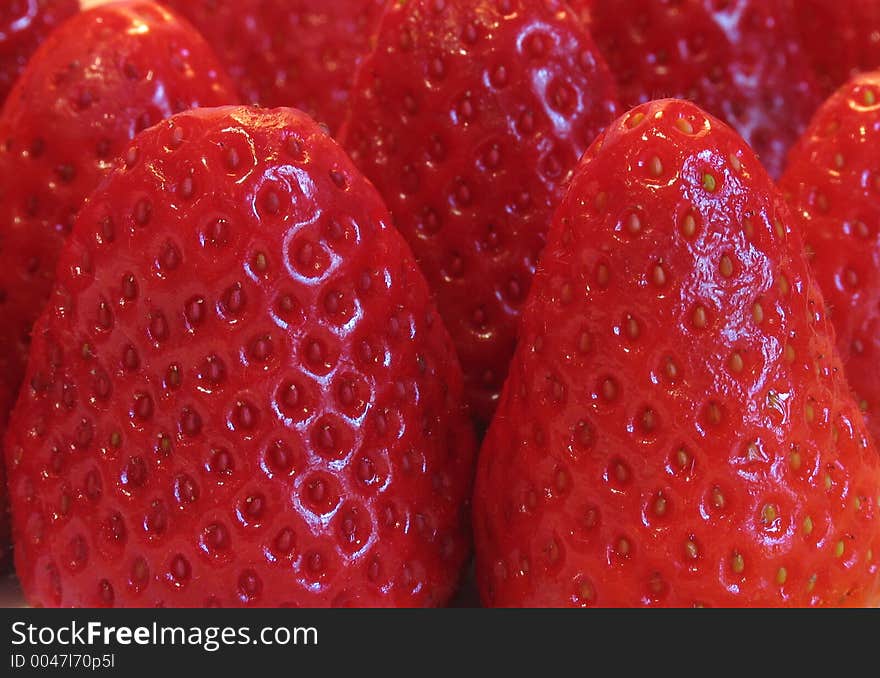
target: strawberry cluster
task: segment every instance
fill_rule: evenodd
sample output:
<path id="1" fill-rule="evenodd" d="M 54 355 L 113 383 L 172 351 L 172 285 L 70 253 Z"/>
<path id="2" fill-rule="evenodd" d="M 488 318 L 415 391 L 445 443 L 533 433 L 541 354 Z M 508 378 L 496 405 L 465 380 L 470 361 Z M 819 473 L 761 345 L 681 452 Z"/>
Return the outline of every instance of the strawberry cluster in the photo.
<path id="1" fill-rule="evenodd" d="M 0 498 L 0 567 L 13 564 L 29 604 L 45 606 L 395 606 L 444 606 L 458 600 L 473 555 L 480 599 L 485 606 L 854 607 L 880 605 L 880 313 L 880 49 L 880 13 L 866 0 L 675 0 L 337 0 L 129 0 L 108 4 L 34 0 L 0 8 Z"/>

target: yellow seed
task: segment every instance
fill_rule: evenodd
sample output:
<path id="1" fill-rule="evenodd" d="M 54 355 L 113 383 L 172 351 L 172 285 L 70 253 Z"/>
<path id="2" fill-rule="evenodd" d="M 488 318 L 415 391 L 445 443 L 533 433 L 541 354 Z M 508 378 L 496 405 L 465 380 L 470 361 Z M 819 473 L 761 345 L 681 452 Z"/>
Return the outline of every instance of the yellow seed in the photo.
<path id="1" fill-rule="evenodd" d="M 641 232 L 642 228 L 642 224 L 639 216 L 635 213 L 631 213 L 627 219 L 627 229 L 631 235 L 636 235 Z"/>
<path id="2" fill-rule="evenodd" d="M 722 419 L 722 413 L 720 407 L 715 403 L 710 403 L 707 410 L 707 420 L 711 425 L 716 426 L 720 424 Z"/>
<path id="3" fill-rule="evenodd" d="M 835 546 L 834 553 L 835 557 L 840 558 L 843 554 L 845 549 L 845 545 L 842 540 L 837 542 Z"/>
<path id="4" fill-rule="evenodd" d="M 756 324 L 761 324 L 764 318 L 764 314 L 762 305 L 757 301 L 753 306 L 752 312 L 753 320 Z"/>
<path id="5" fill-rule="evenodd" d="M 737 574 L 741 574 L 744 570 L 744 559 L 742 555 L 738 552 L 734 552 L 732 559 L 731 565 L 733 572 Z"/>
<path id="6" fill-rule="evenodd" d="M 660 263 L 654 266 L 652 273 L 652 277 L 653 283 L 658 287 L 663 287 L 666 283 L 666 274 L 664 268 Z"/>
<path id="7" fill-rule="evenodd" d="M 774 227 L 777 237 L 783 238 L 785 231 L 782 222 L 777 219 L 774 222 Z"/>
<path id="8" fill-rule="evenodd" d="M 667 502 L 665 498 L 661 493 L 656 498 L 653 505 L 653 510 L 656 516 L 661 516 L 665 515 L 667 507 Z"/>
<path id="9" fill-rule="evenodd" d="M 639 338 L 640 332 L 640 328 L 638 323 L 636 319 L 631 316 L 627 318 L 626 325 L 626 329 L 627 335 L 631 340 L 635 340 Z"/>
<path id="10" fill-rule="evenodd" d="M 839 152 L 835 154 L 834 159 L 835 166 L 839 169 L 843 168 L 844 164 L 844 156 Z"/>
<path id="11" fill-rule="evenodd" d="M 815 416 L 815 412 L 814 407 L 812 403 L 808 403 L 805 407 L 805 418 L 808 423 L 813 423 Z"/>
<path id="12" fill-rule="evenodd" d="M 701 329 L 705 328 L 708 322 L 708 318 L 706 310 L 702 305 L 698 305 L 694 311 L 693 316 L 693 324 L 696 328 Z"/>
<path id="13" fill-rule="evenodd" d="M 689 213 L 683 218 L 681 229 L 684 236 L 688 238 L 692 238 L 696 232 L 696 220 L 693 214 Z"/>
<path id="14" fill-rule="evenodd" d="M 872 89 L 866 89 L 864 92 L 863 98 L 865 105 L 872 106 L 876 103 L 876 95 Z"/>
<path id="15" fill-rule="evenodd" d="M 595 593 L 592 585 L 588 581 L 584 581 L 580 583 L 578 591 L 579 591 L 580 598 L 586 602 L 591 602 L 594 598 Z"/>
<path id="16" fill-rule="evenodd" d="M 778 283 L 779 291 L 783 296 L 787 296 L 790 290 L 789 282 L 786 276 L 783 275 L 779 277 Z"/>
<path id="17" fill-rule="evenodd" d="M 769 524 L 775 521 L 777 517 L 777 511 L 775 506 L 768 504 L 764 506 L 762 513 L 763 520 L 765 524 Z"/>
<path id="18" fill-rule="evenodd" d="M 786 568 L 782 567 L 777 570 L 776 581 L 779 586 L 784 585 L 787 579 L 787 572 Z"/>
<path id="19" fill-rule="evenodd" d="M 744 362 L 742 356 L 738 353 L 734 353 L 730 358 L 729 363 L 729 367 L 732 372 L 737 373 L 741 373 L 744 368 Z"/>
<path id="20" fill-rule="evenodd" d="M 725 498 L 719 487 L 714 487 L 712 493 L 712 499 L 713 505 L 716 509 L 720 510 L 724 508 L 725 504 Z"/>
<path id="21" fill-rule="evenodd" d="M 656 156 L 651 158 L 648 164 L 648 169 L 650 174 L 654 177 L 658 177 L 662 174 L 663 170 L 663 166 L 661 160 Z"/>
<path id="22" fill-rule="evenodd" d="M 799 470 L 801 466 L 802 461 L 800 453 L 795 451 L 790 454 L 790 464 L 793 470 Z"/>
<path id="23" fill-rule="evenodd" d="M 611 379 L 604 379 L 602 386 L 602 393 L 606 400 L 612 400 L 616 398 L 617 392 L 617 387 L 615 382 Z"/>
<path id="24" fill-rule="evenodd" d="M 627 120 L 627 126 L 631 129 L 635 127 L 641 123 L 646 118 L 645 114 L 641 112 L 638 112 L 633 115 Z"/>
<path id="25" fill-rule="evenodd" d="M 729 256 L 726 255 L 722 257 L 720 264 L 720 272 L 723 277 L 728 278 L 732 276 L 733 272 L 733 263 Z"/>
<path id="26" fill-rule="evenodd" d="M 808 581 L 807 588 L 807 592 L 809 593 L 813 591 L 817 580 L 817 576 L 818 575 L 815 574 L 811 575 Z"/>
<path id="27" fill-rule="evenodd" d="M 629 541 L 625 538 L 621 538 L 617 545 L 617 551 L 621 556 L 625 557 L 629 555 L 630 549 L 630 545 Z"/>
<path id="28" fill-rule="evenodd" d="M 684 469 L 690 462 L 690 457 L 688 453 L 685 449 L 681 448 L 676 452 L 676 461 L 680 469 Z"/>
<path id="29" fill-rule="evenodd" d="M 690 121 L 683 118 L 678 118 L 675 123 L 679 130 L 680 130 L 686 134 L 693 134 L 694 130 L 693 126 Z"/>
<path id="30" fill-rule="evenodd" d="M 826 491 L 831 489 L 833 484 L 832 478 L 830 474 L 826 474 L 824 478 L 824 484 Z"/>
<path id="31" fill-rule="evenodd" d="M 803 529 L 804 535 L 808 536 L 812 533 L 813 529 L 813 521 L 811 517 L 807 516 L 803 522 Z"/>
<path id="32" fill-rule="evenodd" d="M 697 546 L 695 542 L 691 540 L 687 540 L 685 547 L 687 556 L 692 560 L 696 560 L 699 556 L 699 551 Z"/>
<path id="33" fill-rule="evenodd" d="M 738 156 L 731 154 L 729 158 L 731 165 L 738 174 L 742 169 L 742 165 L 740 160 Z"/>
<path id="34" fill-rule="evenodd" d="M 795 361 L 796 355 L 794 348 L 788 343 L 785 348 L 784 355 L 786 362 L 791 363 Z"/>
<path id="35" fill-rule="evenodd" d="M 668 378 L 672 380 L 676 379 L 678 375 L 678 369 L 676 364 L 672 358 L 667 358 L 665 366 L 665 371 Z"/>
<path id="36" fill-rule="evenodd" d="M 714 192 L 717 187 L 717 183 L 716 179 L 713 175 L 709 173 L 705 173 L 703 176 L 702 183 L 703 188 L 709 192 Z"/>

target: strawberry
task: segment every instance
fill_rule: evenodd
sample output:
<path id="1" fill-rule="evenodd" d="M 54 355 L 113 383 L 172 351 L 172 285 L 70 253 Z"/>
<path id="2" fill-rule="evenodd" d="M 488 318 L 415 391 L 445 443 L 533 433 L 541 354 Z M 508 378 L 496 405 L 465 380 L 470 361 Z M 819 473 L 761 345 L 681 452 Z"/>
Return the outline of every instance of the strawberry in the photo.
<path id="1" fill-rule="evenodd" d="M 853 75 L 880 67 L 880 4 L 874 0 L 798 0 L 797 20 L 804 50 L 810 58 L 826 93 L 830 95 Z"/>
<path id="2" fill-rule="evenodd" d="M 828 100 L 814 118 L 806 134 L 790 153 L 788 168 L 779 183 L 796 216 L 811 258 L 812 270 L 824 294 L 836 332 L 837 344 L 849 381 L 857 395 L 875 440 L 880 440 L 880 264 L 880 177 L 877 171 L 876 146 L 880 141 L 880 72 L 857 77 Z"/>
<path id="3" fill-rule="evenodd" d="M 32 55 L 53 28 L 79 10 L 79 0 L 5 0 L 0 7 L 0 105 L 4 101 Z"/>
<path id="4" fill-rule="evenodd" d="M 730 123 L 750 143 L 773 176 L 780 175 L 787 150 L 798 138 L 821 101 L 817 82 L 806 55 L 801 51 L 794 18 L 798 11 L 790 0 L 633 0 L 623 3 L 613 0 L 574 0 L 575 4 L 590 16 L 591 30 L 619 82 L 624 103 L 630 106 L 666 95 L 690 99 Z"/>
<path id="5" fill-rule="evenodd" d="M 267 106 L 296 106 L 336 131 L 344 116 L 356 66 L 363 55 L 369 51 L 369 43 L 386 4 L 385 0 L 238 0 L 161 0 L 193 22 L 215 47 L 238 85 L 246 101 Z"/>
<path id="6" fill-rule="evenodd" d="M 358 165 L 386 198 L 396 225 L 413 248 L 437 299 L 439 309 L 456 343 L 475 416 L 484 420 L 491 418 L 515 346 L 519 317 L 555 205 L 561 197 L 563 181 L 596 135 L 616 114 L 614 83 L 588 34 L 565 6 L 554 0 L 527 2 L 523 0 L 414 0 L 390 6 L 382 23 L 375 52 L 363 63 L 353 94 L 350 116 L 339 137 Z"/>
<path id="7" fill-rule="evenodd" d="M 88 11 L 71 18 L 49 36 L 33 58 L 7 99 L 0 123 L 0 275 L 0 436 L 24 369 L 31 326 L 45 303 L 53 280 L 57 256 L 84 198 L 109 171 L 114 157 L 121 153 L 135 133 L 174 112 L 196 106 L 236 102 L 234 90 L 207 44 L 191 27 L 178 21 L 169 11 L 147 2 L 127 2 Z M 4 519 L 0 515 L 0 570 L 6 546 Z M 5 490 L 0 476 L 0 507 Z"/>
<path id="8" fill-rule="evenodd" d="M 475 442 L 462 400 L 463 382 L 450 339 L 430 301 L 426 283 L 376 191 L 316 123 L 299 111 L 229 108 L 182 113 L 142 133 L 83 208 L 61 258 L 52 302 L 36 325 L 26 381 L 10 423 L 6 442 L 17 569 L 29 602 L 42 605 L 193 606 L 203 605 L 396 606 L 442 604 L 450 597 L 468 550 L 467 510 Z"/>
<path id="9" fill-rule="evenodd" d="M 730 128 L 686 101 L 664 100 L 642 105 L 612 124 L 586 154 L 557 213 L 524 314 L 520 344 L 496 415 L 481 452 L 474 509 L 478 580 L 485 603 L 497 606 L 777 606 L 860 605 L 880 602 L 877 556 L 880 552 L 880 459 L 842 375 L 831 328 L 786 205 L 751 150 Z"/>

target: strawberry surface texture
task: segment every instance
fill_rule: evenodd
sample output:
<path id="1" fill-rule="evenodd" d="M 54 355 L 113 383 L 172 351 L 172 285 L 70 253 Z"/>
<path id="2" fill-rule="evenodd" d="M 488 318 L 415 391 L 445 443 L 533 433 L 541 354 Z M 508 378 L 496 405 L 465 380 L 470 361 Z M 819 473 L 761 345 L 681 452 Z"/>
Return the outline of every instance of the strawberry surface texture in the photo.
<path id="1" fill-rule="evenodd" d="M 497 413 L 482 448 L 474 501 L 478 580 L 484 602 L 494 606 L 861 606 L 878 604 L 880 459 L 846 383 L 822 297 L 810 273 L 801 238 L 784 201 L 749 147 L 728 127 L 687 101 L 662 100 L 637 107 L 611 125 L 586 154 L 557 213 L 523 317 L 521 338 Z"/>
<path id="2" fill-rule="evenodd" d="M 79 10 L 79 0 L 5 0 L 0 7 L 0 105 L 4 101 L 32 55 L 53 28 Z"/>
<path id="3" fill-rule="evenodd" d="M 800 4 L 791 0 L 722 0 L 571 0 L 589 20 L 591 30 L 620 85 L 622 102 L 628 106 L 663 97 L 678 97 L 691 100 L 733 126 L 755 150 L 772 177 L 781 175 L 786 153 L 801 134 L 821 101 L 820 87 L 807 55 L 802 48 L 795 20 Z"/>
<path id="4" fill-rule="evenodd" d="M 837 336 L 837 344 L 849 382 L 857 396 L 876 441 L 880 432 L 878 409 L 880 405 L 880 260 L 880 175 L 877 171 L 876 148 L 880 140 L 880 72 L 858 76 L 829 99 L 818 112 L 805 135 L 789 156 L 789 164 L 779 185 L 799 220 L 813 272 L 823 292 Z"/>
<path id="5" fill-rule="evenodd" d="M 830 94 L 845 83 L 853 75 L 880 67 L 880 4 L 873 0 L 797 0 L 797 19 L 801 37 L 802 48 L 809 57 L 819 77 L 825 93 Z"/>
<path id="6" fill-rule="evenodd" d="M 344 117 L 357 65 L 367 51 L 387 0 L 163 0 L 164 4 L 174 8 L 189 19 L 207 38 L 218 52 L 247 102 L 270 106 L 293 106 L 305 111 L 335 131 Z"/>
<path id="7" fill-rule="evenodd" d="M 385 197 L 396 226 L 411 245 L 428 280 L 462 361 L 469 399 L 477 420 L 490 420 L 516 343 L 519 319 L 553 211 L 561 198 L 565 178 L 594 138 L 617 114 L 616 87 L 590 36 L 564 3 L 548 0 L 529 2 L 521 0 L 417 0 L 390 5 L 382 22 L 375 49 L 362 66 L 352 97 L 351 110 L 340 139 L 360 168 Z"/>
<path id="8" fill-rule="evenodd" d="M 94 189 L 135 133 L 178 111 L 202 105 L 234 104 L 238 97 L 209 46 L 189 25 L 181 23 L 168 11 L 150 2 L 127 2 L 83 12 L 67 21 L 49 36 L 28 65 L 6 102 L 0 120 L 0 316 L 0 435 L 16 394 L 26 362 L 31 327 L 47 298 L 53 281 L 58 253 L 87 194 Z"/>
<path id="9" fill-rule="evenodd" d="M 393 228 L 379 195 L 317 124 L 299 111 L 227 107 L 182 113 L 140 134 L 80 213 L 60 260 L 53 298 L 35 328 L 26 383 L 9 425 L 6 442 L 18 572 L 29 603 L 47 606 L 422 606 L 442 604 L 452 595 L 469 549 L 469 502 L 475 441 L 462 399 L 463 382 L 452 345 L 409 249 Z"/>

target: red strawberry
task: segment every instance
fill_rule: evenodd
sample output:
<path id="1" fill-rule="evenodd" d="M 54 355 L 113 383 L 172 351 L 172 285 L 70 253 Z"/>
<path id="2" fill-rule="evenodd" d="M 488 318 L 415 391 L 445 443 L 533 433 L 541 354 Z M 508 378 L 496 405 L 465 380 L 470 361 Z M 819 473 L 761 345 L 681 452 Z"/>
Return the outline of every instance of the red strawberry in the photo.
<path id="1" fill-rule="evenodd" d="M 366 52 L 385 5 L 385 0 L 161 0 L 191 20 L 216 48 L 247 101 L 268 106 L 296 106 L 336 131 L 343 118 L 357 63 Z"/>
<path id="2" fill-rule="evenodd" d="M 140 134 L 126 156 L 126 164 L 102 183 L 81 212 L 61 259 L 53 301 L 36 326 L 26 383 L 8 428 L 7 451 L 17 570 L 29 602 L 45 605 L 191 606 L 210 605 L 431 605 L 448 600 L 468 551 L 466 499 L 470 494 L 474 440 L 462 401 L 463 383 L 451 342 L 430 301 L 425 281 L 376 192 L 316 123 L 298 111 L 225 108 L 183 113 Z"/>
<path id="3" fill-rule="evenodd" d="M 475 501 L 478 579 L 485 602 L 497 606 L 770 606 L 859 605 L 879 602 L 880 506 L 880 459 L 842 376 L 831 329 L 787 208 L 753 153 L 733 131 L 692 104 L 674 99 L 642 105 L 612 125 L 585 156 L 557 213 L 523 319 L 522 337 L 496 416 L 481 453 Z"/>
<path id="4" fill-rule="evenodd" d="M 616 0 L 573 0 L 582 8 L 587 3 L 592 32 L 619 82 L 624 103 L 632 105 L 666 95 L 690 99 L 731 124 L 750 143 L 773 176 L 780 175 L 788 148 L 796 141 L 821 101 L 818 85 L 806 55 L 800 49 L 794 18 L 797 10 L 790 0 L 631 0 L 623 3 Z"/>
<path id="5" fill-rule="evenodd" d="M 0 381 L 13 388 L 18 384 L 27 354 L 28 333 L 51 288 L 58 252 L 85 197 L 92 191 L 136 133 L 178 111 L 200 106 L 235 102 L 234 90 L 207 44 L 193 29 L 162 8 L 149 2 L 127 2 L 78 14 L 53 33 L 35 56 L 8 99 L 0 123 L 0 177 L 0 311 L 4 319 L 0 333 Z"/>
<path id="6" fill-rule="evenodd" d="M 354 92 L 350 118 L 340 136 L 355 161 L 385 197 L 399 230 L 412 246 L 438 300 L 439 309 L 455 341 L 463 365 L 470 400 L 478 417 L 491 418 L 515 344 L 519 316 L 563 181 L 592 140 L 616 113 L 614 84 L 589 35 L 564 6 L 554 0 L 536 2 L 481 0 L 415 0 L 390 7 L 382 24 L 376 50 L 364 63 Z"/>
<path id="7" fill-rule="evenodd" d="M 875 0 L 798 0 L 797 18 L 804 50 L 811 59 L 827 94 L 831 94 L 857 72 L 872 70 L 880 66 L 880 4 Z"/>
<path id="8" fill-rule="evenodd" d="M 48 34 L 54 27 L 79 10 L 79 0 L 4 0 L 0 7 L 0 105 L 4 101 L 15 82 L 21 74 L 30 58 Z"/>
<path id="9" fill-rule="evenodd" d="M 52 285 L 58 252 L 86 195 L 95 187 L 136 132 L 175 112 L 197 106 L 235 102 L 234 90 L 207 44 L 195 31 L 158 6 L 147 2 L 128 2 L 77 14 L 52 33 L 34 56 L 6 102 L 0 125 L 0 302 L 0 436 L 24 369 L 31 326 L 42 308 Z M 0 570 L 6 543 L 4 517 L 0 514 Z M 0 506 L 4 505 L 5 484 L 0 476 Z"/>
<path id="10" fill-rule="evenodd" d="M 880 264 L 880 175 L 877 163 L 877 146 L 880 142 L 880 72 L 857 77 L 827 101 L 813 120 L 806 134 L 790 155 L 788 169 L 779 184 L 798 218 L 811 259 L 812 270 L 824 294 L 836 332 L 837 344 L 850 383 L 857 394 L 875 439 L 880 440 Z"/>

